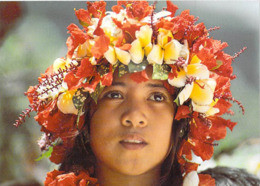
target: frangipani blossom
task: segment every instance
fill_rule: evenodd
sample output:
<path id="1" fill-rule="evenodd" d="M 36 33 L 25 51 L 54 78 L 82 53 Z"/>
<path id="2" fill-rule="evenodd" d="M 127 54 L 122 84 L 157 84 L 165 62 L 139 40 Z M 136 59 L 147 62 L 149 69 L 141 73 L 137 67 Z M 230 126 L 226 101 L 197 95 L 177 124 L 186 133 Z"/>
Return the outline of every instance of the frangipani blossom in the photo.
<path id="1" fill-rule="evenodd" d="M 122 50 L 121 49 L 117 47 L 109 46 L 109 48 L 104 54 L 104 56 L 108 61 L 110 63 L 113 65 L 116 64 L 116 63 L 118 60 L 125 65 L 126 65 L 130 62 L 131 58 L 131 56 L 129 52 Z"/>
<path id="2" fill-rule="evenodd" d="M 77 115 L 78 114 L 78 110 L 75 107 L 72 100 L 74 93 L 75 95 L 76 90 L 70 90 L 72 91 L 67 91 L 59 95 L 57 103 L 57 106 L 60 111 L 65 114 L 73 114 Z"/>
<path id="3" fill-rule="evenodd" d="M 77 57 L 80 58 L 82 58 L 86 56 L 92 56 L 91 50 L 92 46 L 93 48 L 94 42 L 93 40 L 87 40 L 86 42 L 78 46 L 77 51 L 76 49 L 77 53 Z"/>
<path id="4" fill-rule="evenodd" d="M 132 46 L 130 50 L 129 50 L 131 57 L 132 61 L 137 64 L 141 63 L 143 61 L 144 55 L 149 53 L 151 49 L 151 43 L 152 31 L 153 33 L 152 28 L 151 28 L 147 25 L 140 27 L 140 31 L 136 31 L 136 33 L 135 34 L 137 39 L 132 42 L 131 44 Z"/>
<path id="5" fill-rule="evenodd" d="M 211 78 L 200 80 L 196 80 L 190 84 L 187 84 L 184 88 L 184 89 L 179 93 L 178 98 L 181 106 L 189 97 L 192 101 L 193 110 L 201 113 L 205 113 L 208 111 L 210 112 L 207 114 L 211 115 L 212 113 L 216 113 L 219 111 L 215 109 L 214 109 L 210 111 L 208 110 L 213 107 L 212 106 L 213 98 L 216 85 L 216 81 L 214 79 Z"/>
<path id="6" fill-rule="evenodd" d="M 187 61 L 189 56 L 189 52 L 188 45 L 187 41 L 185 40 L 183 45 L 178 41 L 174 39 L 172 34 L 170 30 L 162 29 L 163 28 L 159 29 L 159 33 L 157 39 L 158 43 L 153 45 L 151 51 L 147 57 L 148 62 L 151 64 L 162 64 L 164 60 L 166 64 L 172 64 L 176 63 L 176 62 L 179 57 L 183 57 Z"/>
<path id="7" fill-rule="evenodd" d="M 168 79 L 169 84 L 176 87 L 180 88 L 184 86 L 183 90 L 179 93 L 178 97 L 180 105 L 182 105 L 186 100 L 190 98 L 192 101 L 193 110 L 201 113 L 205 113 L 208 111 L 209 116 L 218 112 L 218 110 L 213 108 L 213 105 L 211 105 L 214 101 L 213 102 L 213 97 L 216 85 L 216 81 L 214 79 L 210 78 L 209 77 L 209 71 L 207 67 L 205 65 L 201 64 L 199 59 L 196 55 L 191 59 L 191 63 L 188 65 L 184 65 L 184 67 L 183 68 L 179 67 L 179 71 L 177 71 L 177 77 L 172 79 Z M 192 82 L 187 83 L 187 81 L 191 78 Z"/>
<path id="8" fill-rule="evenodd" d="M 184 86 L 185 86 L 186 82 L 188 78 L 204 79 L 208 79 L 209 77 L 209 71 L 207 67 L 205 65 L 201 64 L 199 59 L 196 55 L 191 59 L 191 63 L 187 65 L 184 64 L 184 67 L 179 67 L 179 71 L 177 71 L 177 77 L 176 77 L 172 79 L 168 79 L 169 84 L 176 87 L 180 88 Z"/>
<path id="9" fill-rule="evenodd" d="M 61 70 L 64 69 L 65 69 L 66 64 L 66 60 L 63 58 L 57 58 L 53 63 L 53 70 L 56 74 L 60 68 Z"/>

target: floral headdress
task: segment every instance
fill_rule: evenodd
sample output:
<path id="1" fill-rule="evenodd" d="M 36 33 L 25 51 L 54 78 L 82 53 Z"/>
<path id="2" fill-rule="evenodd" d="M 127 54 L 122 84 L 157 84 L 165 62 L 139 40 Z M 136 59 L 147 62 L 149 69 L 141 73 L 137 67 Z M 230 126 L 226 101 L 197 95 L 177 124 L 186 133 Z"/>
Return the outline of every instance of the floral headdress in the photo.
<path id="1" fill-rule="evenodd" d="M 203 22 L 196 25 L 197 18 L 189 14 L 189 10 L 185 10 L 175 17 L 177 6 L 167 0 L 167 8 L 158 13 L 154 13 L 155 5 L 150 6 L 147 1 L 118 1 L 118 4 L 112 7 L 113 12 L 105 12 L 106 3 L 101 1 L 92 3 L 87 2 L 87 9 L 74 10 L 82 29 L 73 23 L 68 26 L 68 31 L 70 35 L 67 40 L 68 51 L 66 57 L 58 58 L 54 62 L 39 79 L 39 84 L 29 88 L 26 94 L 30 102 L 30 108 L 25 110 L 14 125 L 19 126 L 32 111 L 38 112 L 34 119 L 41 125 L 41 131 L 45 133 L 39 143 L 42 150 L 51 155 L 49 160 L 58 164 L 62 162 L 67 151 L 72 148 L 76 137 L 84 125 L 84 110 L 87 100 L 91 97 L 95 102 L 105 86 L 110 86 L 113 80 L 113 73 L 118 71 L 119 77 L 126 73 L 131 73 L 131 77 L 134 81 L 139 82 L 149 80 L 145 70 L 147 65 L 153 65 L 152 79 L 167 80 L 177 95 L 175 102 L 178 105 L 175 120 L 189 119 L 189 133 L 187 138 L 182 141 L 178 154 L 178 159 L 183 175 L 197 169 L 199 164 L 193 161 L 195 155 L 199 157 L 204 161 L 211 158 L 213 154 L 214 141 L 222 139 L 226 136 L 226 126 L 231 130 L 237 124 L 221 117 L 225 113 L 232 114 L 230 101 L 238 103 L 244 113 L 243 105 L 233 98 L 230 89 L 230 81 L 235 78 L 231 65 L 233 61 L 245 48 L 233 57 L 227 54 L 222 50 L 228 46 L 227 43 L 209 38 L 209 31 L 217 29 L 217 27 L 207 30 Z M 201 183 L 204 181 L 210 183 L 215 182 L 209 175 L 200 175 Z M 60 173 L 56 171 L 50 176 L 56 176 Z M 80 175 L 76 179 L 82 179 Z"/>

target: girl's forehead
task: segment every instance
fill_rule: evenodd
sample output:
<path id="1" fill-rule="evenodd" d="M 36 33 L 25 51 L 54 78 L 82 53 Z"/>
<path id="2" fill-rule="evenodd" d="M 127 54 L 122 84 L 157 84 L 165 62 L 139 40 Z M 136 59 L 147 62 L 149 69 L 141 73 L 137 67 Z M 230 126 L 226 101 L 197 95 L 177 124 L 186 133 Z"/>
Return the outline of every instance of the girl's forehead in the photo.
<path id="1" fill-rule="evenodd" d="M 164 87 L 164 83 L 165 81 L 160 80 L 152 79 L 152 75 L 147 73 L 149 79 L 146 80 L 141 82 L 138 82 L 131 77 L 134 74 L 132 73 L 127 73 L 120 77 L 118 77 L 118 75 L 115 76 L 112 83 L 112 87 L 114 85 L 131 86 L 139 86 L 143 87 L 144 86 L 151 85 L 150 87 L 153 87 L 152 85 L 154 85 L 154 87 L 159 87 Z"/>

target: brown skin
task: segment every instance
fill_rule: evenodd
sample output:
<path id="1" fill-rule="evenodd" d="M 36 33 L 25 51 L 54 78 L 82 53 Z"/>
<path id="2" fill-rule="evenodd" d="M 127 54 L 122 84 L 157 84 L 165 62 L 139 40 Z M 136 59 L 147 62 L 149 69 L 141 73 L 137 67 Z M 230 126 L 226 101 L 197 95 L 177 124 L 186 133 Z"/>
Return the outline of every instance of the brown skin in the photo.
<path id="1" fill-rule="evenodd" d="M 137 83 L 130 79 L 130 73 L 120 77 L 114 77 L 113 84 L 105 88 L 99 98 L 97 107 L 93 113 L 90 125 L 90 143 L 96 158 L 96 172 L 100 185 L 132 185 L 136 186 L 141 185 L 158 185 L 161 171 L 161 166 L 168 154 L 170 150 L 172 126 L 174 115 L 174 109 L 172 97 L 163 85 L 163 80 L 151 80 L 151 71 L 148 70 L 149 81 L 141 83 Z M 132 150 L 125 148 L 120 142 L 130 137 L 134 139 L 142 139 L 147 143 L 143 148 Z"/>

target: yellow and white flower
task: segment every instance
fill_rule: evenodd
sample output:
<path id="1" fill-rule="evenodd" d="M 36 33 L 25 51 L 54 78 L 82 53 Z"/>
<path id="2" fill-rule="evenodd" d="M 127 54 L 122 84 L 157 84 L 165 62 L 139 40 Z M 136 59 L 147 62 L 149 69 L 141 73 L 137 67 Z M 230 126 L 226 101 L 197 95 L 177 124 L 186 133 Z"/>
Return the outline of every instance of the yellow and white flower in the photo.
<path id="1" fill-rule="evenodd" d="M 104 54 L 104 56 L 108 61 L 110 63 L 113 65 L 117 63 L 118 60 L 125 65 L 128 65 L 131 59 L 131 56 L 129 52 L 122 50 L 121 49 L 117 47 L 109 46 L 109 48 Z"/>
<path id="2" fill-rule="evenodd" d="M 148 62 L 151 64 L 162 64 L 164 60 L 166 64 L 172 64 L 176 63 L 176 62 L 179 57 L 183 57 L 186 61 L 188 61 L 189 53 L 188 44 L 186 40 L 185 39 L 184 45 L 183 45 L 173 38 L 173 36 L 170 30 L 168 30 L 160 28 L 159 33 L 157 39 L 158 43 L 157 44 L 152 46 L 152 50 L 151 51 L 147 57 Z"/>
<path id="3" fill-rule="evenodd" d="M 137 31 L 135 34 L 137 39 L 132 42 L 132 46 L 129 52 L 130 52 L 131 58 L 134 63 L 138 64 L 142 62 L 145 54 L 148 54 L 151 50 L 151 42 L 152 32 L 153 32 L 151 27 L 147 25 L 140 27 L 140 31 Z"/>
<path id="4" fill-rule="evenodd" d="M 216 104 L 217 100 L 214 101 L 213 98 L 216 85 L 216 81 L 214 79 L 210 78 L 209 77 L 210 72 L 206 66 L 200 63 L 201 62 L 199 58 L 195 55 L 191 60 L 190 64 L 186 65 L 185 64 L 183 68 L 180 67 L 180 69 L 177 73 L 177 77 L 172 79 L 168 79 L 169 84 L 176 87 L 180 88 L 184 86 L 183 90 L 179 93 L 178 97 L 180 105 L 182 105 L 186 100 L 190 98 L 192 101 L 193 110 L 201 113 L 205 113 L 207 115 L 212 115 L 220 111 L 216 108 L 212 108 Z M 193 79 L 192 82 L 188 83 L 187 82 L 188 78 Z"/>
<path id="5" fill-rule="evenodd" d="M 75 107 L 73 103 L 73 100 L 72 100 L 74 93 L 75 95 L 76 90 L 70 90 L 72 91 L 67 91 L 59 95 L 57 103 L 57 106 L 60 111 L 65 114 L 73 114 L 77 115 L 78 114 L 78 110 Z"/>

